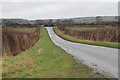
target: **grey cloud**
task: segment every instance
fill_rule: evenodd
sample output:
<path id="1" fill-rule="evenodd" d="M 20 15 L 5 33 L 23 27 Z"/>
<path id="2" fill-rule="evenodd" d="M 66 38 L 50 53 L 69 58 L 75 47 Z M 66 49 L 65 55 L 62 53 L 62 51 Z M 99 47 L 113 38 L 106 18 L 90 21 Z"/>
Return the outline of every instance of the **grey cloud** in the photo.
<path id="1" fill-rule="evenodd" d="M 75 3 L 67 2 L 23 2 L 25 3 L 17 2 L 11 3 L 7 2 L 9 3 L 3 3 L 3 17 L 11 18 L 14 17 L 24 18 L 29 19 L 48 18 L 60 18 L 71 17 L 88 16 L 105 15 L 117 15 L 118 11 L 117 10 L 118 7 L 117 2 L 73 2 Z"/>
<path id="2" fill-rule="evenodd" d="M 120 0 L 4 0 L 1 2 L 118 2 Z"/>

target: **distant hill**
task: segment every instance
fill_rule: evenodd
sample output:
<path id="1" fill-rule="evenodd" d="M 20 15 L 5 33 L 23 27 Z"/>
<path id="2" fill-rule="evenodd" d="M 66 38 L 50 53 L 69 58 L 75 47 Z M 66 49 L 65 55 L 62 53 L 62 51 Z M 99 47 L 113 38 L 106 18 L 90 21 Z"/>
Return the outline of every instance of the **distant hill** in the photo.
<path id="1" fill-rule="evenodd" d="M 95 20 L 97 18 L 95 17 L 79 17 L 75 18 L 70 18 L 73 20 Z M 102 20 L 109 20 L 107 21 L 112 20 L 110 21 L 114 20 L 112 21 L 116 20 L 115 17 L 117 16 L 100 16 L 104 19 Z"/>
<path id="2" fill-rule="evenodd" d="M 32 20 L 22 19 L 17 18 L 13 19 L 0 19 L 0 24 L 2 21 L 3 20 L 15 22 L 21 24 L 27 24 L 28 23 L 33 24 L 37 22 L 37 21 L 44 22 L 48 22 L 49 20 L 49 19 L 43 20 L 42 19 Z M 94 22 L 96 18 L 97 17 L 77 17 L 75 18 L 69 18 L 63 19 L 59 19 L 60 21 L 68 20 L 72 20 L 72 21 L 80 23 L 78 22 Z M 114 18 L 117 16 L 102 16 L 104 22 L 105 21 L 116 21 L 118 20 Z M 52 20 L 53 20 L 53 22 L 57 21 L 58 19 L 50 19 Z"/>
<path id="3" fill-rule="evenodd" d="M 9 21 L 15 22 L 21 24 L 29 23 L 29 21 L 25 19 L 0 19 L 0 20 Z"/>

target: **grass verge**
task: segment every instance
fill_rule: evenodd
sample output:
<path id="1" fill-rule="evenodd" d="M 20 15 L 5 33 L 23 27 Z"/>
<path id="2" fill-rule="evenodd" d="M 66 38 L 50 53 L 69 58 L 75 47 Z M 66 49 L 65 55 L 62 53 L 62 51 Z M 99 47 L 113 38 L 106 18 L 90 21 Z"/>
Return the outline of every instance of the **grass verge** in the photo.
<path id="1" fill-rule="evenodd" d="M 53 29 L 56 34 L 60 37 L 66 40 L 73 42 L 79 43 L 92 45 L 101 46 L 107 47 L 120 49 L 120 45 L 119 47 L 120 43 L 110 42 L 104 42 L 96 41 L 82 40 L 76 38 L 65 34 L 56 27 L 53 28 Z"/>
<path id="2" fill-rule="evenodd" d="M 29 33 L 34 32 L 36 28 L 9 28 L 12 30 L 18 32 L 24 32 Z"/>
<path id="3" fill-rule="evenodd" d="M 113 29 L 111 28 L 116 29 L 112 27 L 68 27 L 68 29 L 76 30 L 81 31 L 87 30 L 91 30 L 104 29 Z"/>
<path id="4" fill-rule="evenodd" d="M 41 32 L 41 37 L 39 41 L 36 44 L 36 45 L 29 49 L 16 56 L 11 58 L 7 58 L 3 60 L 3 72 L 2 74 L 3 78 L 89 78 L 102 77 L 104 76 L 98 73 L 93 73 L 91 68 L 89 68 L 86 66 L 82 64 L 78 64 L 73 58 L 73 57 L 68 54 L 63 50 L 54 44 L 49 37 L 46 29 L 45 28 L 41 28 L 40 34 Z"/>

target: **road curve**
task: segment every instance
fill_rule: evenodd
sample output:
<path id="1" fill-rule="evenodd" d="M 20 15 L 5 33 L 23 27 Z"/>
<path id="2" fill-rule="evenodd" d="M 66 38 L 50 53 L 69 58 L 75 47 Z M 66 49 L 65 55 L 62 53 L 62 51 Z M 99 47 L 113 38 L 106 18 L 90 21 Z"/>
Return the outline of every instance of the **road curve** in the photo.
<path id="1" fill-rule="evenodd" d="M 100 71 L 98 72 L 103 73 L 107 75 L 112 78 L 113 77 L 118 78 L 118 49 L 109 48 L 105 47 L 97 46 L 89 45 L 77 43 L 72 42 L 68 41 L 65 40 L 57 36 L 54 32 L 52 27 L 46 27 L 46 28 L 51 39 L 55 44 L 63 49 L 69 54 L 73 56 L 74 56 L 74 58 L 90 67 L 94 69 L 94 71 Z"/>

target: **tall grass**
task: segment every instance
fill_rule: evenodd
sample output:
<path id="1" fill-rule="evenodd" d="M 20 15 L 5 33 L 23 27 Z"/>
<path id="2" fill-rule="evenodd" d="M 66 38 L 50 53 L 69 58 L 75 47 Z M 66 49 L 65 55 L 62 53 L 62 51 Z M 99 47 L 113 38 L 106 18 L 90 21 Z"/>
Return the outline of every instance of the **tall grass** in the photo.
<path id="1" fill-rule="evenodd" d="M 73 37 L 75 37 L 82 40 L 87 40 L 96 41 L 111 42 L 118 42 L 119 41 L 118 38 L 120 35 L 118 32 L 118 29 L 113 28 L 112 30 L 112 28 L 108 29 L 98 29 L 90 30 L 92 29 L 88 30 L 89 29 L 85 30 L 75 30 L 63 27 L 58 27 L 58 29 L 64 32 L 64 33 Z"/>
<path id="2" fill-rule="evenodd" d="M 73 37 L 64 33 L 65 32 L 60 30 L 56 27 L 53 28 L 55 33 L 60 37 L 66 40 L 73 42 L 85 44 L 94 45 L 99 46 L 103 46 L 113 48 L 119 48 L 120 50 L 120 45 L 119 47 L 120 43 L 116 42 L 108 42 L 98 41 L 84 40 L 79 39 L 75 37 Z"/>
<path id="3" fill-rule="evenodd" d="M 3 28 L 2 37 L 2 44 L 3 42 L 2 49 L 2 55 L 7 56 L 14 56 L 18 54 L 22 51 L 24 51 L 32 46 L 39 40 L 40 36 L 39 31 L 41 29 L 37 28 L 36 29 L 34 32 L 30 33 L 18 32 L 10 30 L 7 28 Z"/>

